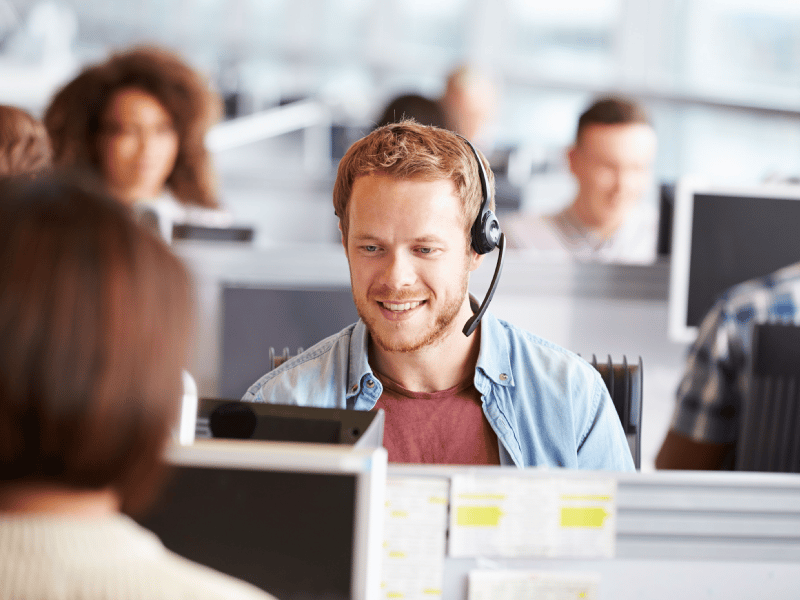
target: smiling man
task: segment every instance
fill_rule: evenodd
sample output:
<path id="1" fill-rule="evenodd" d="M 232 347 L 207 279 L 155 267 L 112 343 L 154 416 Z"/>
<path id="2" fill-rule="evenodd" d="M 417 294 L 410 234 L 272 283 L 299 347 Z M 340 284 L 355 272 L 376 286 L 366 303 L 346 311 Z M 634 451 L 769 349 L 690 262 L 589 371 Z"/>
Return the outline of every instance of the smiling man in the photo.
<path id="1" fill-rule="evenodd" d="M 636 263 L 651 263 L 656 259 L 657 215 L 654 207 L 643 204 L 642 199 L 652 181 L 652 166 L 656 156 L 656 135 L 644 110 L 632 101 L 620 98 L 603 98 L 592 104 L 579 118 L 575 142 L 567 152 L 567 161 L 577 187 L 577 192 L 572 202 L 558 213 L 544 216 L 526 215 L 506 220 L 510 245 L 514 247 L 563 252 L 574 258 L 585 261 Z"/>
<path id="2" fill-rule="evenodd" d="M 243 400 L 365 410 L 383 408 L 386 416 L 384 442 L 391 462 L 454 464 L 501 464 L 521 467 L 543 465 L 593 469 L 632 470 L 634 465 L 622 428 L 606 388 L 595 369 L 575 355 L 486 313 L 475 332 L 465 337 L 462 329 L 475 310 L 468 293 L 469 276 L 483 261 L 471 244 L 471 227 L 481 209 L 483 194 L 476 157 L 464 139 L 447 131 L 407 121 L 379 128 L 353 145 L 341 161 L 334 190 L 334 203 L 350 268 L 353 297 L 360 317 L 359 322 L 324 340 L 265 375 L 249 389 Z M 485 161 L 489 189 L 494 184 Z"/>

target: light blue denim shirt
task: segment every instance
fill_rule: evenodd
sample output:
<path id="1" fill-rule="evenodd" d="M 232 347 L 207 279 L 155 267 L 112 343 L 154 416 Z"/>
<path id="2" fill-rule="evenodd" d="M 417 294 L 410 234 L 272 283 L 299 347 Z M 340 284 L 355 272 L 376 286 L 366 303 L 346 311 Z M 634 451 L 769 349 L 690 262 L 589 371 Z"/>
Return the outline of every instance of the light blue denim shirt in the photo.
<path id="1" fill-rule="evenodd" d="M 486 313 L 481 323 L 481 345 L 473 383 L 482 396 L 484 414 L 498 436 L 501 464 L 521 467 L 544 466 L 586 469 L 626 471 L 634 470 L 633 460 L 620 421 L 607 390 L 598 372 L 577 355 Z M 268 373 L 251 386 L 242 399 L 246 401 L 365 410 L 372 409 L 381 395 L 383 387 L 368 365 L 368 332 L 363 320 L 322 341 Z"/>

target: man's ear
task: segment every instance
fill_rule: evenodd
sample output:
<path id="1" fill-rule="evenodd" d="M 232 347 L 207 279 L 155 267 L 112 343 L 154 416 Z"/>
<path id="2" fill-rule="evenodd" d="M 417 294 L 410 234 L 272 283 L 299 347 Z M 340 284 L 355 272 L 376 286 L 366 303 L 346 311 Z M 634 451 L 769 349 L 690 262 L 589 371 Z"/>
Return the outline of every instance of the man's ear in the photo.
<path id="1" fill-rule="evenodd" d="M 476 270 L 482 263 L 485 256 L 477 253 L 474 249 L 470 247 L 470 261 L 468 269 L 471 272 Z"/>
<path id="2" fill-rule="evenodd" d="M 577 161 L 577 154 L 578 150 L 576 145 L 571 145 L 566 152 L 566 157 L 570 172 L 574 175 L 576 175 Z"/>

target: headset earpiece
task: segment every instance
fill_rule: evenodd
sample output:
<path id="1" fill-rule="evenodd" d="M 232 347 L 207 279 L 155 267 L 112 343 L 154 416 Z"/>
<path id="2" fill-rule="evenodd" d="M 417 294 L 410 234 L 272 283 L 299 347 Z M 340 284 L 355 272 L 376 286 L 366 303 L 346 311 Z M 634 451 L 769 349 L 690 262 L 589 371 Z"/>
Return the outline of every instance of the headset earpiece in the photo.
<path id="1" fill-rule="evenodd" d="M 490 287 L 478 310 L 465 324 L 462 331 L 467 338 L 475 331 L 491 300 L 497 287 L 504 262 L 505 239 L 501 231 L 498 219 L 491 209 L 488 177 L 484 166 L 479 154 L 472 144 L 465 138 L 459 135 L 472 151 L 477 162 L 482 191 L 482 201 L 479 213 L 471 228 L 471 246 L 479 255 L 487 254 L 499 246 L 499 255 Z"/>
<path id="2" fill-rule="evenodd" d="M 481 212 L 472 227 L 471 242 L 473 249 L 479 254 L 485 254 L 489 253 L 496 248 L 499 243 L 501 232 L 498 219 L 492 211 L 487 209 Z"/>
<path id="3" fill-rule="evenodd" d="M 501 231 L 498 219 L 491 209 L 491 199 L 487 173 L 479 154 L 473 145 L 464 136 L 459 136 L 468 146 L 474 155 L 477 163 L 482 192 L 482 200 L 479 212 L 471 228 L 471 245 L 478 254 L 487 254 L 496 248 L 499 244 Z"/>

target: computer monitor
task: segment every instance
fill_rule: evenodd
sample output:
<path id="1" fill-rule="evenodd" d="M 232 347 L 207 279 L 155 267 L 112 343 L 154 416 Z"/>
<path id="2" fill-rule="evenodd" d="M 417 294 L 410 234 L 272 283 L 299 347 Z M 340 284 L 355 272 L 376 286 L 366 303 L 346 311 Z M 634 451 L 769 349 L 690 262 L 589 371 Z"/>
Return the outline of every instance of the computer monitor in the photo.
<path id="1" fill-rule="evenodd" d="M 719 296 L 731 286 L 753 278 L 762 276 L 800 260 L 800 236 L 797 229 L 800 223 L 800 186 L 764 186 L 752 188 L 732 188 L 716 187 L 690 180 L 680 180 L 676 189 L 669 297 L 669 338 L 678 342 L 692 342 L 696 336 L 698 327 Z"/>
<path id="2" fill-rule="evenodd" d="M 173 473 L 159 501 L 139 522 L 158 535 L 167 548 L 187 558 L 256 585 L 283 600 L 323 598 L 334 600 L 370 600 L 379 598 L 382 526 L 387 457 L 384 448 L 363 449 L 344 446 L 248 441 L 202 440 L 191 446 L 175 446 L 167 452 Z"/>
<path id="3" fill-rule="evenodd" d="M 673 221 L 675 201 L 675 184 L 671 182 L 662 182 L 659 187 L 659 214 L 657 244 L 657 255 L 662 258 L 671 255 Z"/>
<path id="4" fill-rule="evenodd" d="M 227 282 L 223 284 L 222 299 L 221 361 L 218 394 L 225 398 L 241 398 L 250 386 L 269 370 L 269 347 L 280 353 L 285 347 L 294 355 L 300 347 L 305 349 L 359 320 L 349 286 L 336 288 L 309 287 L 304 289 L 280 289 Z"/>
<path id="5" fill-rule="evenodd" d="M 347 409 L 272 404 L 208 398 L 201 398 L 195 405 L 196 417 L 195 434 L 198 438 L 249 439 L 266 441 L 344 444 L 367 447 L 381 447 L 383 441 L 384 413 L 382 409 L 368 411 Z"/>
<path id="6" fill-rule="evenodd" d="M 252 242 L 254 235 L 254 227 L 246 226 L 213 227 L 189 224 L 173 224 L 172 237 L 173 240 L 190 240 L 209 241 L 232 242 Z"/>

